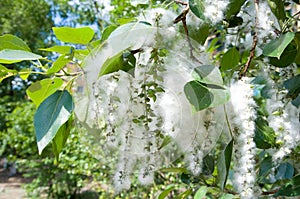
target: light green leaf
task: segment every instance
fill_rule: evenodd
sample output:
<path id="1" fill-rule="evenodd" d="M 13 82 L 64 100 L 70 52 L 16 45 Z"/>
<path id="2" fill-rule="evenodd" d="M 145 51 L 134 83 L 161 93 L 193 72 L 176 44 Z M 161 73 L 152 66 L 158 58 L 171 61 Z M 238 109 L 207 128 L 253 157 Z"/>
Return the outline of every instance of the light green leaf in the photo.
<path id="1" fill-rule="evenodd" d="M 205 18 L 204 14 L 205 8 L 203 2 L 203 0 L 189 0 L 189 6 L 191 11 L 198 17 L 203 20 L 205 20 Z"/>
<path id="2" fill-rule="evenodd" d="M 78 60 L 84 60 L 86 56 L 89 56 L 87 55 L 91 52 L 87 49 L 76 49 L 74 53 L 74 57 Z"/>
<path id="3" fill-rule="evenodd" d="M 106 27 L 101 36 L 101 43 L 105 41 L 110 35 L 117 27 L 116 25 L 111 25 L 107 27 Z"/>
<path id="4" fill-rule="evenodd" d="M 55 157 L 57 162 L 59 161 L 59 155 L 60 153 L 63 149 L 67 140 L 68 136 L 69 136 L 73 121 L 70 117 L 70 119 L 60 127 L 53 140 L 52 141 L 52 146 Z"/>
<path id="5" fill-rule="evenodd" d="M 223 81 L 220 70 L 216 67 L 212 65 L 202 65 L 196 68 L 195 68 L 192 74 L 194 78 L 200 82 L 208 84 L 218 84 L 222 85 L 223 83 Z"/>
<path id="6" fill-rule="evenodd" d="M 237 66 L 239 62 L 241 57 L 239 51 L 235 48 L 237 47 L 233 47 L 227 51 L 223 56 L 221 60 L 220 66 L 222 70 L 228 70 L 233 68 Z"/>
<path id="7" fill-rule="evenodd" d="M 52 52 L 56 52 L 60 54 L 66 54 L 70 52 L 72 47 L 70 46 L 53 46 L 49 48 L 42 48 L 38 50 Z"/>
<path id="8" fill-rule="evenodd" d="M 99 77 L 103 75 L 118 71 L 118 70 L 122 70 L 126 72 L 127 72 L 134 68 L 135 66 L 135 58 L 130 52 L 122 51 L 117 54 L 107 59 L 102 66 L 100 70 Z"/>
<path id="9" fill-rule="evenodd" d="M 5 49 L 0 51 L 0 63 L 9 64 L 20 62 L 24 60 L 35 60 L 42 59 L 43 57 L 39 55 L 26 51 L 21 50 L 17 50 Z"/>
<path id="10" fill-rule="evenodd" d="M 44 79 L 36 82 L 29 86 L 27 90 L 26 91 L 27 94 L 36 106 L 37 107 L 39 106 L 41 102 L 58 90 L 62 85 L 63 84 L 63 80 L 60 78 L 56 78 L 52 79 Z"/>
<path id="11" fill-rule="evenodd" d="M 6 35 L 0 36 L 0 50 L 9 49 L 16 50 L 31 51 L 29 47 L 27 45 L 23 40 L 13 35 L 9 34 L 4 34 Z"/>
<path id="12" fill-rule="evenodd" d="M 78 44 L 83 44 L 83 45 L 87 44 L 93 39 L 94 35 L 95 34 L 93 29 L 89 27 L 81 27 L 77 28 L 65 27 L 53 27 L 53 30 L 56 37 L 61 41 L 69 43 Z"/>
<path id="13" fill-rule="evenodd" d="M 273 40 L 267 44 L 265 46 L 263 49 L 263 55 L 270 57 L 275 57 L 279 59 L 281 55 L 285 49 L 290 43 L 294 39 L 295 33 L 291 32 L 289 32 L 285 34 L 280 36 L 280 37 Z"/>
<path id="14" fill-rule="evenodd" d="M 177 196 L 176 199 L 184 199 L 191 195 L 193 192 L 191 188 L 189 189 L 188 189 Z"/>
<path id="15" fill-rule="evenodd" d="M 44 100 L 40 105 L 37 110 L 34 117 L 34 124 L 36 135 L 39 155 L 43 150 L 52 140 L 55 136 L 58 131 L 63 124 L 68 121 L 73 111 L 74 107 L 72 96 L 70 95 L 68 91 L 64 90 L 65 91 L 57 91 Z"/>
<path id="16" fill-rule="evenodd" d="M 32 70 L 30 69 L 25 68 L 23 69 L 19 72 L 19 74 L 20 78 L 24 80 L 26 80 L 31 73 Z"/>
<path id="17" fill-rule="evenodd" d="M 173 185 L 172 185 L 167 188 L 162 192 L 160 194 L 158 197 L 158 199 L 165 199 L 172 190 L 174 190 L 175 186 Z"/>
<path id="18" fill-rule="evenodd" d="M 121 25 L 122 25 L 132 22 L 137 21 L 137 19 L 132 17 L 131 18 L 125 17 L 123 18 L 121 18 L 117 19 L 117 23 Z"/>
<path id="19" fill-rule="evenodd" d="M 208 188 L 205 186 L 201 186 L 197 191 L 195 194 L 194 199 L 202 199 L 206 197 L 206 192 L 207 194 Z"/>
<path id="20" fill-rule="evenodd" d="M 70 59 L 65 55 L 61 55 L 54 63 L 53 61 L 52 67 L 47 70 L 48 75 L 49 74 L 52 74 L 57 72 L 63 68 L 64 67 L 70 62 Z"/>
<path id="21" fill-rule="evenodd" d="M 8 69 L 2 65 L 0 63 L 0 83 L 6 78 L 13 76 L 18 74 L 19 73 L 15 70 Z"/>
<path id="22" fill-rule="evenodd" d="M 222 196 L 218 199 L 233 199 L 235 196 L 231 194 L 222 194 Z"/>

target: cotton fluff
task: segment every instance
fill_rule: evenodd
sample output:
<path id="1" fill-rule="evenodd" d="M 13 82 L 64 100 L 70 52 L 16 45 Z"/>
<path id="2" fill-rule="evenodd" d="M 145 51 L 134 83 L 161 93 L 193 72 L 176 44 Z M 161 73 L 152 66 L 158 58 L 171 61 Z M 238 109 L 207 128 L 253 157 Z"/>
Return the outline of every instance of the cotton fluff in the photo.
<path id="1" fill-rule="evenodd" d="M 226 9 L 229 2 L 228 0 L 221 0 L 217 1 L 211 0 L 206 0 L 202 3 L 204 3 L 204 7 L 205 9 L 204 13 L 203 13 L 205 17 L 209 19 L 212 23 L 213 24 L 215 24 L 221 21 L 224 17 L 224 13 Z"/>
<path id="2" fill-rule="evenodd" d="M 255 108 L 255 103 L 252 97 L 253 93 L 252 87 L 249 78 L 243 77 L 242 79 L 232 83 L 230 88 L 231 98 L 231 103 L 228 108 L 233 110 L 228 111 L 233 122 L 232 127 L 235 136 L 234 161 L 235 159 L 233 182 L 235 187 L 241 198 L 256 198 L 254 188 L 255 190 L 255 160 L 256 146 L 253 139 L 255 134 L 255 125 L 254 121 L 256 117 Z"/>

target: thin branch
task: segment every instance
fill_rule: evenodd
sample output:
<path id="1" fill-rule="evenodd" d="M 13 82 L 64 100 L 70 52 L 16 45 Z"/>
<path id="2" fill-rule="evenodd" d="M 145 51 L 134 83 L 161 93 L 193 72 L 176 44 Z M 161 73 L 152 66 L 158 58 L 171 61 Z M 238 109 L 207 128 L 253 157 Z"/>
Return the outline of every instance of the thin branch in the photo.
<path id="1" fill-rule="evenodd" d="M 175 3 L 187 6 L 188 4 L 189 3 L 178 0 L 174 0 Z"/>
<path id="2" fill-rule="evenodd" d="M 255 22 L 254 32 L 252 46 L 250 52 L 250 54 L 243 70 L 241 74 L 240 73 L 240 78 L 243 78 L 241 77 L 246 76 L 246 74 L 253 59 L 255 55 L 255 50 L 257 45 L 258 39 L 257 35 L 257 31 L 256 29 L 258 25 L 258 8 L 259 0 L 254 0 L 256 13 Z"/>
<path id="3" fill-rule="evenodd" d="M 190 9 L 188 3 L 180 1 L 175 0 L 175 2 L 186 6 L 186 7 L 181 13 L 173 22 L 175 24 L 179 23 L 181 21 L 183 25 L 186 36 L 190 50 L 190 57 L 194 60 L 201 64 L 202 64 L 202 62 L 196 58 L 193 54 L 193 51 L 194 49 L 191 42 L 189 35 L 188 28 L 186 22 L 186 17 Z"/>

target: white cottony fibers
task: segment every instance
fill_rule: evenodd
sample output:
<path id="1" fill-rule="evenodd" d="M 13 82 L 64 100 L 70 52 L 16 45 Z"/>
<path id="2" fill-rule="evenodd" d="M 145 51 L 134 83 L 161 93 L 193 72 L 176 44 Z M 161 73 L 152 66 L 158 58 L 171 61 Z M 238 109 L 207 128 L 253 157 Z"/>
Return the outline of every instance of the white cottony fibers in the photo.
<path id="1" fill-rule="evenodd" d="M 221 21 L 224 17 L 224 11 L 225 11 L 227 6 L 229 2 L 228 0 L 220 0 L 216 1 L 212 0 L 205 0 L 204 3 L 205 10 L 204 12 L 204 16 L 209 19 L 214 24 L 215 24 Z"/>
<path id="2" fill-rule="evenodd" d="M 237 81 L 232 84 L 230 88 L 231 96 L 231 105 L 233 110 L 227 113 L 232 113 L 233 125 L 233 130 L 235 134 L 235 158 L 234 173 L 233 182 L 235 187 L 241 198 L 257 198 L 254 194 L 255 182 L 255 159 L 256 147 L 253 139 L 255 134 L 255 125 L 254 121 L 256 117 L 255 108 L 255 103 L 252 97 L 253 93 L 252 87 L 248 78 L 243 77 L 242 79 Z"/>

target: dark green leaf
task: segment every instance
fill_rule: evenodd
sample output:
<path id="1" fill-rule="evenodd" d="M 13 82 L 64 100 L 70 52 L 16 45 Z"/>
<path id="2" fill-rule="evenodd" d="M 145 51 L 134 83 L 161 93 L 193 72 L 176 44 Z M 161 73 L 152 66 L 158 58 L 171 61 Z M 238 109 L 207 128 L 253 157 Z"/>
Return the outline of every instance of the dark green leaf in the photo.
<path id="1" fill-rule="evenodd" d="M 56 37 L 61 41 L 69 43 L 78 44 L 83 44 L 83 45 L 87 44 L 93 39 L 94 35 L 95 34 L 93 29 L 89 27 L 81 27 L 77 28 L 65 27 L 53 27 L 53 30 Z"/>
<path id="2" fill-rule="evenodd" d="M 230 0 L 228 5 L 227 7 L 226 14 L 226 18 L 227 20 L 231 18 L 233 16 L 237 15 L 239 13 L 242 6 L 245 2 L 247 0 Z"/>
<path id="3" fill-rule="evenodd" d="M 270 127 L 269 126 L 267 121 L 261 117 L 258 117 L 255 121 L 256 128 L 255 129 L 255 135 L 254 140 L 256 144 L 257 148 L 263 149 L 267 149 L 272 147 L 275 146 L 276 139 L 274 130 Z"/>
<path id="4" fill-rule="evenodd" d="M 289 163 L 287 162 L 283 162 L 285 163 L 281 163 L 278 168 L 277 167 L 275 174 L 276 172 L 275 176 L 276 180 L 281 180 L 290 179 L 292 178 L 294 174 L 294 170 L 293 166 Z"/>
<path id="5" fill-rule="evenodd" d="M 0 51 L 0 63 L 9 64 L 20 62 L 24 60 L 35 60 L 42 59 L 43 57 L 39 55 L 26 51 L 21 50 L 17 50 L 5 49 Z"/>
<path id="6" fill-rule="evenodd" d="M 13 35 L 9 34 L 4 34 L 6 35 L 0 36 L 0 50 L 9 49 L 16 50 L 31 51 L 30 49 L 24 41 L 17 37 Z"/>
<path id="7" fill-rule="evenodd" d="M 206 155 L 203 159 L 203 166 L 202 171 L 204 175 L 211 175 L 214 171 L 215 164 L 214 157 L 211 155 Z"/>
<path id="8" fill-rule="evenodd" d="M 300 93 L 300 75 L 296 75 L 298 76 L 295 76 L 287 80 L 283 83 L 284 87 L 288 90 L 288 92 L 287 96 L 292 98 L 293 99 L 297 98 Z"/>
<path id="9" fill-rule="evenodd" d="M 203 4 L 203 1 L 201 0 L 189 0 L 189 6 L 191 11 L 198 17 L 203 20 L 205 20 L 205 18 L 204 14 L 205 8 Z"/>
<path id="10" fill-rule="evenodd" d="M 172 190 L 174 190 L 175 186 L 172 185 L 167 188 L 162 192 L 160 194 L 158 197 L 158 199 L 165 199 Z"/>
<path id="11" fill-rule="evenodd" d="M 223 56 L 221 60 L 220 66 L 222 70 L 228 70 L 233 68 L 237 66 L 239 62 L 241 57 L 239 51 L 235 48 L 237 47 L 233 47 L 227 51 Z"/>
<path id="12" fill-rule="evenodd" d="M 198 42 L 199 44 L 204 45 L 205 42 L 210 33 L 210 28 L 209 24 L 205 23 L 204 23 L 200 26 L 188 25 L 189 35 L 192 39 Z M 180 26 L 180 31 L 185 34 L 183 26 Z"/>
<path id="13" fill-rule="evenodd" d="M 300 175 L 296 175 L 298 176 L 295 176 L 283 186 L 280 189 L 274 196 L 299 196 L 300 194 Z"/>
<path id="14" fill-rule="evenodd" d="M 261 161 L 259 165 L 260 165 L 259 169 L 258 182 L 262 183 L 266 183 L 268 184 L 276 182 L 276 180 L 272 178 L 270 178 L 270 174 L 271 174 L 273 168 L 273 164 L 272 157 L 268 156 L 266 157 L 264 157 L 262 161 Z"/>
<path id="15" fill-rule="evenodd" d="M 59 155 L 62 150 L 64 147 L 70 132 L 71 128 L 73 124 L 73 120 L 70 118 L 69 120 L 60 127 L 52 141 L 52 146 L 55 157 L 57 162 L 59 161 Z"/>
<path id="16" fill-rule="evenodd" d="M 277 67 L 286 67 L 293 63 L 294 62 L 297 55 L 297 47 L 294 41 L 292 41 L 285 49 L 281 55 L 279 59 L 278 58 L 270 57 L 270 64 L 271 64 Z"/>
<path id="17" fill-rule="evenodd" d="M 42 101 L 43 101 L 52 94 L 56 91 L 62 86 L 63 82 L 64 81 L 60 78 L 56 78 L 52 79 L 45 79 L 38 81 L 34 83 L 31 86 L 30 85 L 26 91 L 27 94 L 37 107 L 39 106 Z"/>
<path id="18" fill-rule="evenodd" d="M 280 36 L 280 37 L 273 40 L 267 44 L 265 46 L 263 49 L 263 55 L 270 57 L 275 57 L 279 59 L 281 55 L 285 49 L 290 43 L 294 39 L 295 33 L 291 32 L 289 32 Z"/>
<path id="19" fill-rule="evenodd" d="M 69 91 L 63 90 L 65 91 L 57 91 L 44 100 L 40 105 L 37 110 L 34 117 L 34 125 L 36 134 L 38 149 L 40 155 L 43 150 L 52 140 L 55 136 L 59 129 L 64 123 L 68 121 L 74 108 L 72 97 L 68 92 Z"/>
<path id="20" fill-rule="evenodd" d="M 193 74 L 192 74 L 194 78 L 200 82 L 208 84 L 214 84 L 221 85 L 223 84 L 223 80 L 221 74 L 221 73 L 218 68 L 212 65 L 202 65 L 194 69 Z"/>
<path id="21" fill-rule="evenodd" d="M 184 91 L 186 96 L 189 101 L 197 111 L 199 111 L 208 108 L 211 104 L 213 100 L 213 96 L 209 91 L 207 87 L 203 86 L 200 82 L 196 81 L 191 81 L 184 85 Z"/>
<path id="22" fill-rule="evenodd" d="M 284 1 L 280 0 L 268 0 L 269 5 L 273 13 L 279 21 L 284 21 L 286 18 L 285 12 L 285 8 Z"/>
<path id="23" fill-rule="evenodd" d="M 233 144 L 234 143 L 233 139 L 226 145 L 225 149 L 220 152 L 220 155 L 217 161 L 218 179 L 219 185 L 221 189 L 224 189 L 228 176 L 229 171 L 232 158 Z"/>

